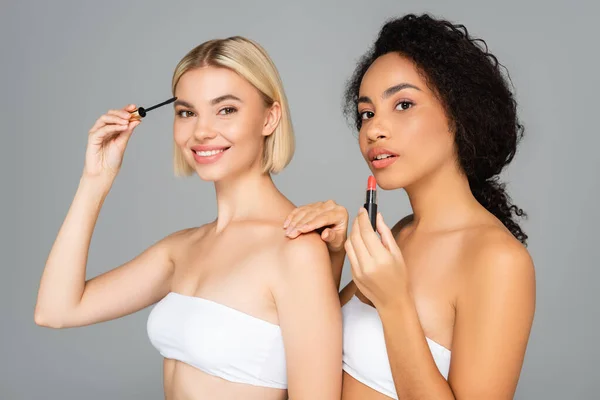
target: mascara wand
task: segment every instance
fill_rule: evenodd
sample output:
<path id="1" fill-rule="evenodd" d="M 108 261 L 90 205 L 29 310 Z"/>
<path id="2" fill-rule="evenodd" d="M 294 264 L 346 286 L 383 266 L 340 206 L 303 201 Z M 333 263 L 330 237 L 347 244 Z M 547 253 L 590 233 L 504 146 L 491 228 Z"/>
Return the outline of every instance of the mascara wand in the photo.
<path id="1" fill-rule="evenodd" d="M 173 102 L 177 99 L 177 97 L 173 97 L 161 103 L 155 105 L 148 108 L 140 107 L 132 112 L 131 113 L 131 120 L 140 120 L 144 117 L 146 116 L 147 112 L 165 105 L 169 104 Z"/>

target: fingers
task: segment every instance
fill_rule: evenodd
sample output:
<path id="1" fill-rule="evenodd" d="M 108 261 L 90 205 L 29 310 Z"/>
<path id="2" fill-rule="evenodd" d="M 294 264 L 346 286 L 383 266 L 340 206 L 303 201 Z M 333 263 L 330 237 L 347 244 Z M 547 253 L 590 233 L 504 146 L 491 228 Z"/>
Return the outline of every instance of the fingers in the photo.
<path id="1" fill-rule="evenodd" d="M 106 125 L 110 124 L 127 125 L 129 124 L 129 120 L 115 114 L 105 114 L 100 117 L 98 121 L 103 124 Z"/>
<path id="2" fill-rule="evenodd" d="M 321 234 L 321 239 L 325 241 L 326 242 L 330 243 L 336 240 L 337 237 L 336 232 L 329 228 L 325 228 Z"/>
<path id="3" fill-rule="evenodd" d="M 90 136 L 91 143 L 100 144 L 113 137 L 124 133 L 128 131 L 130 132 L 134 129 L 129 125 L 131 124 L 125 125 L 109 124 L 111 125 L 105 125 L 94 132 L 91 133 Z"/>
<path id="4" fill-rule="evenodd" d="M 373 229 L 371 223 L 370 219 L 366 210 L 361 207 L 357 216 L 358 228 L 362 241 L 370 254 L 374 257 L 380 255 L 384 255 L 386 250 L 381 241 Z"/>
<path id="5" fill-rule="evenodd" d="M 119 145 L 126 145 L 128 142 L 134 130 L 134 129 L 142 122 L 138 120 L 134 120 L 130 122 L 128 127 L 125 131 L 120 133 L 119 137 L 116 138 L 116 143 L 117 141 Z"/>
<path id="6" fill-rule="evenodd" d="M 364 242 L 361 234 L 360 229 L 358 218 L 356 218 L 353 223 L 352 230 L 349 239 L 352 245 L 352 247 L 356 255 L 356 258 L 360 266 L 362 270 L 372 263 L 372 256 Z"/>
<path id="7" fill-rule="evenodd" d="M 283 228 L 286 229 L 286 234 L 290 234 L 296 227 L 300 222 L 304 220 L 309 213 L 314 213 L 315 211 L 310 208 L 310 205 L 305 207 L 299 207 L 292 211 L 284 223 Z"/>
<path id="8" fill-rule="evenodd" d="M 286 235 L 291 236 L 296 236 L 301 233 L 306 233 L 325 226 L 337 224 L 341 216 L 343 221 L 343 213 L 334 211 L 342 209 L 346 210 L 339 206 L 334 202 L 330 200 L 326 202 L 320 202 L 297 208 L 290 213 L 283 225 L 283 228 L 286 229 Z"/>
<path id="9" fill-rule="evenodd" d="M 135 111 L 135 105 L 131 104 L 120 110 L 111 109 L 106 113 L 98 118 L 98 119 L 92 127 L 89 132 L 91 134 L 95 133 L 99 129 L 108 124 L 127 125 L 129 124 L 131 115 L 127 110 Z"/>
<path id="10" fill-rule="evenodd" d="M 290 231 L 289 236 L 291 237 L 295 237 L 303 233 L 310 232 L 323 227 L 331 226 L 336 224 L 336 216 L 335 212 L 327 212 L 319 214 L 318 212 L 306 213 L 303 218 L 299 219 L 296 223 L 294 228 Z"/>
<path id="11" fill-rule="evenodd" d="M 129 119 L 131 116 L 131 112 L 135 110 L 136 109 L 134 105 L 129 105 L 121 109 L 113 109 L 109 110 L 107 114 L 118 116 L 124 119 Z"/>
<path id="12" fill-rule="evenodd" d="M 350 262 L 352 274 L 355 279 L 359 280 L 362 275 L 361 270 L 360 272 L 360 267 L 356 253 L 352 244 L 351 240 L 346 240 L 344 247 L 347 255 Z"/>
<path id="13" fill-rule="evenodd" d="M 397 257 L 402 255 L 400 249 L 397 244 L 396 240 L 391 230 L 385 223 L 381 213 L 377 213 L 377 230 L 381 236 L 382 242 L 386 249 L 392 254 Z"/>

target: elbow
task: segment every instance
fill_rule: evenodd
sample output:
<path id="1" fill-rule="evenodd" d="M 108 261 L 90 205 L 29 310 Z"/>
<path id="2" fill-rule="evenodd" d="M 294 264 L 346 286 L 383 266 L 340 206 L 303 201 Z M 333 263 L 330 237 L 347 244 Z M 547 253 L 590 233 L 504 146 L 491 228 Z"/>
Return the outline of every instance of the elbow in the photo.
<path id="1" fill-rule="evenodd" d="M 34 321 L 37 326 L 55 329 L 61 329 L 66 327 L 63 320 L 57 317 L 51 313 L 45 312 L 36 307 L 34 314 Z"/>

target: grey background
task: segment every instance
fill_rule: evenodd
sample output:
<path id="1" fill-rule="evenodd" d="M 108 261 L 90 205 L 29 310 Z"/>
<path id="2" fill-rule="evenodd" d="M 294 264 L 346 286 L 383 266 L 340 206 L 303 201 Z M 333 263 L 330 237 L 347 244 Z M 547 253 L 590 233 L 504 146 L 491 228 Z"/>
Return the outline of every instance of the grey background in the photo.
<path id="1" fill-rule="evenodd" d="M 170 77 L 177 62 L 191 47 L 211 38 L 243 34 L 265 45 L 280 70 L 290 102 L 297 135 L 297 153 L 290 167 L 275 179 L 279 186 L 297 205 L 332 198 L 355 214 L 362 202 L 368 170 L 340 110 L 342 88 L 357 59 L 372 42 L 385 19 L 408 12 L 429 12 L 467 24 L 470 32 L 483 38 L 511 73 L 527 135 L 513 164 L 505 173 L 513 199 L 531 215 L 523 225 L 530 238 L 530 250 L 537 266 L 538 302 L 533 331 L 516 399 L 589 399 L 598 397 L 599 323 L 597 286 L 600 278 L 597 250 L 600 184 L 596 174 L 600 166 L 598 130 L 598 8 L 592 1 L 558 5 L 541 2 L 422 1 L 417 4 L 395 1 L 209 2 L 196 1 L 4 2 L 0 5 L 2 158 L 1 239 L 3 261 L 0 279 L 0 399 L 162 399 L 161 359 L 146 337 L 147 309 L 126 318 L 90 327 L 55 331 L 34 326 L 33 309 L 45 259 L 74 194 L 82 167 L 87 132 L 100 113 L 132 102 L 148 106 L 169 97 Z M 92 245 L 88 270 L 90 277 L 122 263 L 172 231 L 208 221 L 216 212 L 212 185 L 196 178 L 175 179 L 171 171 L 171 111 L 151 113 L 131 140 L 121 172 L 99 218 Z M 389 224 L 410 211 L 403 191 L 380 193 L 380 207 Z M 347 264 L 342 283 L 349 281 Z"/>

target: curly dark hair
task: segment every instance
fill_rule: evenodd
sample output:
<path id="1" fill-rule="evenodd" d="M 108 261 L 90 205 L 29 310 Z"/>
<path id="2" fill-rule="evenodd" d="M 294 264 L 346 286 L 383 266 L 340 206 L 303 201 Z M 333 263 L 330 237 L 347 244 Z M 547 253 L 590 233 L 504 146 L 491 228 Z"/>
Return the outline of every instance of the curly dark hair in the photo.
<path id="1" fill-rule="evenodd" d="M 375 43 L 360 60 L 346 87 L 344 98 L 344 113 L 360 131 L 362 121 L 357 111 L 358 94 L 362 79 L 371 64 L 379 57 L 391 52 L 397 53 L 413 61 L 431 89 L 443 104 L 455 137 L 455 146 L 461 170 L 466 174 L 474 197 L 488 210 L 499 219 L 520 242 L 526 245 L 527 236 L 516 221 L 517 217 L 527 217 L 522 209 L 513 204 L 498 176 L 504 167 L 512 161 L 524 130 L 517 117 L 517 104 L 506 79 L 497 58 L 489 52 L 485 41 L 471 37 L 464 25 L 457 25 L 445 20 L 437 19 L 427 14 L 420 15 L 408 14 L 401 18 L 390 20 L 383 26 Z"/>

